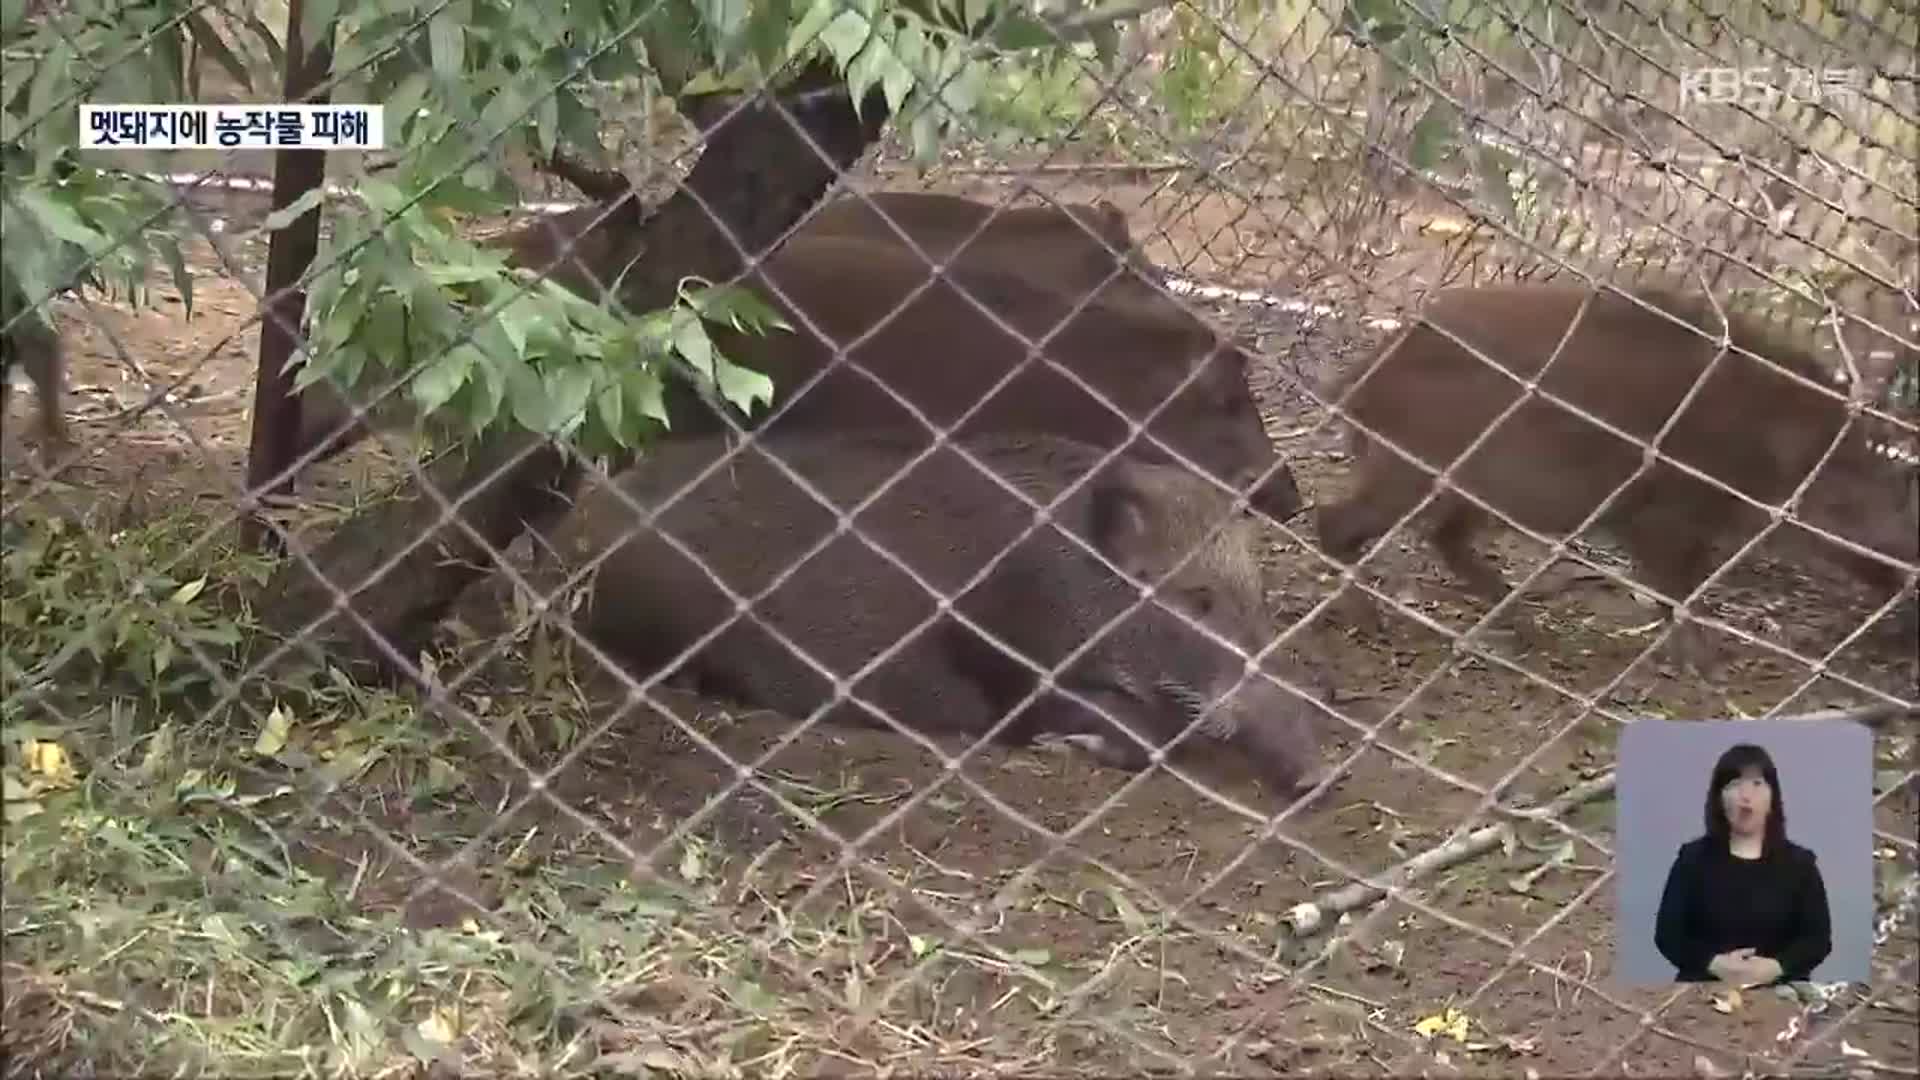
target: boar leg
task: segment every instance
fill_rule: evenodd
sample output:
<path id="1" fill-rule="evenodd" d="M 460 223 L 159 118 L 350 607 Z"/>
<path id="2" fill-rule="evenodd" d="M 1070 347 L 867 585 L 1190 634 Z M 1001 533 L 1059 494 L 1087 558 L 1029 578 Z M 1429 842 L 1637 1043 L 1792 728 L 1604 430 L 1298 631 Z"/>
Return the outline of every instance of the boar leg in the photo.
<path id="1" fill-rule="evenodd" d="M 1451 499 L 1436 511 L 1435 523 L 1428 531 L 1427 540 L 1450 573 L 1472 594 L 1484 600 L 1490 607 L 1499 603 L 1510 590 L 1510 586 L 1490 559 L 1475 549 L 1473 541 L 1488 520 L 1485 513 L 1462 500 Z M 1532 647 L 1541 643 L 1544 635 L 1536 621 L 1517 601 L 1512 611 L 1501 620 L 1523 644 Z"/>
<path id="2" fill-rule="evenodd" d="M 1710 513 L 1707 507 L 1697 506 L 1683 519 L 1679 512 L 1664 514 L 1644 510 L 1614 524 L 1612 530 L 1632 560 L 1641 583 L 1670 597 L 1684 598 L 1711 573 L 1714 544 L 1692 515 Z M 1716 652 L 1700 626 L 1687 622 L 1675 628 L 1670 639 L 1682 663 L 1702 674 L 1712 671 Z M 1676 613 L 1662 600 L 1658 605 L 1669 622 Z"/>
<path id="3" fill-rule="evenodd" d="M 64 353 L 56 332 L 36 315 L 29 314 L 9 334 L 10 340 L 0 345 L 15 354 L 24 367 L 38 397 L 38 430 L 41 440 L 40 454 L 49 465 L 57 455 L 72 445 L 66 420 L 64 400 Z M 0 408 L 4 408 L 6 389 L 0 389 Z"/>
<path id="4" fill-rule="evenodd" d="M 1351 494 L 1344 501 L 1323 505 L 1315 511 L 1315 532 L 1322 551 L 1343 565 L 1352 565 L 1368 547 L 1391 528 L 1424 497 L 1428 478 L 1403 462 L 1390 456 L 1391 452 L 1368 443 L 1362 444 L 1357 479 Z M 1345 621 L 1364 632 L 1378 634 L 1382 628 L 1381 614 L 1373 598 L 1357 586 L 1347 588 L 1336 603 Z"/>

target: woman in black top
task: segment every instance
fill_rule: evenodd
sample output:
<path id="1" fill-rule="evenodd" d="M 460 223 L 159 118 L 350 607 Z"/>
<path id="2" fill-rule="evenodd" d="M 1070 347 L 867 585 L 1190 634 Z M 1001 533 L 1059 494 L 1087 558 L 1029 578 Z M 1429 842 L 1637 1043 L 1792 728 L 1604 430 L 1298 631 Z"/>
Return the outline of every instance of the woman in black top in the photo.
<path id="1" fill-rule="evenodd" d="M 1726 750 L 1713 769 L 1705 803 L 1706 834 L 1681 845 L 1671 867 L 1660 902 L 1655 929 L 1655 946 L 1677 970 L 1677 981 L 1726 981 L 1746 986 L 1806 980 L 1831 951 L 1829 912 L 1824 884 L 1813 852 L 1787 840 L 1785 809 L 1775 766 L 1765 749 L 1741 743 Z"/>

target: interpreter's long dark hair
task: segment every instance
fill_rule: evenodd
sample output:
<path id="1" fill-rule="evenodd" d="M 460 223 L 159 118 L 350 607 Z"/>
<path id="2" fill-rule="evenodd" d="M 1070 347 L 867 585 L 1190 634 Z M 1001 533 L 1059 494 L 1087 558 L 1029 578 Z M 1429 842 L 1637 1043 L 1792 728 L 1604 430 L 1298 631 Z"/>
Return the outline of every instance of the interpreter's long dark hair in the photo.
<path id="1" fill-rule="evenodd" d="M 1713 769 L 1706 795 L 1704 813 L 1706 833 L 1723 846 L 1728 842 L 1731 828 L 1721 797 L 1724 787 L 1749 769 L 1757 769 L 1771 791 L 1771 805 L 1764 827 L 1762 857 L 1772 856 L 1786 850 L 1786 812 L 1783 794 L 1774 762 L 1766 750 L 1755 744 L 1741 743 L 1729 748 L 1721 755 Z"/>

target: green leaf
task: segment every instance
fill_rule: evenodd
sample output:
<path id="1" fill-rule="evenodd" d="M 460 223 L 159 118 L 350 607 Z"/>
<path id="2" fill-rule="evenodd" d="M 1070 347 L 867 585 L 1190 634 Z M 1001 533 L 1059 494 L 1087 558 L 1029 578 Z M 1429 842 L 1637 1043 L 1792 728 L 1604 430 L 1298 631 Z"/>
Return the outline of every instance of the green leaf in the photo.
<path id="1" fill-rule="evenodd" d="M 820 34 L 821 40 L 842 70 L 852 61 L 867 44 L 870 36 L 870 25 L 867 19 L 856 11 L 842 10 Z"/>
<path id="2" fill-rule="evenodd" d="M 610 435 L 619 441 L 623 432 L 625 394 L 620 379 L 615 377 L 602 386 L 595 395 L 595 412 Z"/>
<path id="3" fill-rule="evenodd" d="M 360 180 L 358 189 L 362 199 L 373 209 L 386 217 L 396 216 L 409 201 L 409 196 L 395 185 L 375 175 Z"/>
<path id="4" fill-rule="evenodd" d="M 430 282 L 443 288 L 447 287 L 495 281 L 502 272 L 501 267 L 478 262 L 470 263 L 436 263 L 421 267 L 421 271 Z"/>
<path id="5" fill-rule="evenodd" d="M 812 44 L 826 26 L 833 21 L 839 10 L 836 0 L 814 0 L 788 37 L 786 47 L 786 57 L 791 58 L 799 55 Z"/>
<path id="6" fill-rule="evenodd" d="M 203 576 L 195 580 L 185 583 L 175 590 L 169 599 L 170 603 L 184 606 L 192 603 L 207 586 L 207 578 Z"/>
<path id="7" fill-rule="evenodd" d="M 549 329 L 547 317 L 540 304 L 531 292 L 523 292 L 500 309 L 496 316 L 498 327 L 511 349 L 511 355 L 518 357 L 526 356 L 529 337 Z"/>
<path id="8" fill-rule="evenodd" d="M 932 108 L 924 106 L 916 110 L 909 126 L 909 140 L 915 160 L 923 164 L 930 164 L 937 160 L 942 143 L 939 122 Z"/>
<path id="9" fill-rule="evenodd" d="M 424 414 L 438 409 L 453 397 L 467 381 L 475 366 L 484 363 L 484 358 L 471 344 L 463 343 L 448 350 L 413 379 L 409 387 L 410 395 Z"/>
<path id="10" fill-rule="evenodd" d="M 415 119 L 432 85 L 430 76 L 425 72 L 414 72 L 403 80 L 385 99 L 385 115 L 391 137 L 397 141 L 403 138 L 409 126 Z"/>
<path id="11" fill-rule="evenodd" d="M 267 233 L 277 232 L 289 226 L 296 220 L 319 205 L 327 197 L 325 186 L 313 188 L 301 195 L 286 207 L 272 212 L 267 216 L 260 227 L 260 232 Z"/>
<path id="12" fill-rule="evenodd" d="M 165 262 L 181 299 L 185 315 L 189 317 L 193 314 L 193 279 L 185 264 L 178 242 L 173 236 L 163 234 L 155 237 L 152 242 Z"/>
<path id="13" fill-rule="evenodd" d="M 692 314 L 683 315 L 675 311 L 676 316 L 671 342 L 674 351 L 705 379 L 711 380 L 714 376 L 714 347 L 702 322 Z"/>
<path id="14" fill-rule="evenodd" d="M 1454 136 L 1458 126 L 1457 117 L 1450 104 L 1444 101 L 1435 101 L 1416 123 L 1412 133 L 1412 144 L 1409 156 L 1410 163 L 1417 169 L 1430 169 L 1440 163 L 1446 152 L 1455 142 Z"/>
<path id="15" fill-rule="evenodd" d="M 542 95 L 535 104 L 534 112 L 537 147 L 543 158 L 550 158 L 558 142 L 559 134 L 559 96 L 567 91 L 557 88 L 553 92 Z"/>
<path id="16" fill-rule="evenodd" d="M 570 91 L 563 94 L 557 94 L 555 98 L 560 131 L 567 145 L 585 152 L 589 162 L 604 161 L 606 155 L 599 141 L 599 119 L 597 113 L 583 105 L 575 94 Z"/>
<path id="17" fill-rule="evenodd" d="M 715 377 L 721 396 L 744 414 L 751 417 L 755 401 L 771 406 L 775 389 L 773 382 L 765 375 L 734 363 L 716 352 L 714 356 L 715 366 Z"/>
<path id="18" fill-rule="evenodd" d="M 451 89 L 462 85 L 465 76 L 464 28 L 461 21 L 461 4 L 448 2 L 432 15 L 428 24 L 431 62 L 433 71 L 447 88 Z"/>
<path id="19" fill-rule="evenodd" d="M 880 34 L 875 34 L 866 48 L 848 65 L 845 77 L 857 112 L 867 97 L 869 90 L 882 79 L 889 65 L 898 65 L 889 44 Z"/>
<path id="20" fill-rule="evenodd" d="M 619 376 L 625 398 L 626 411 L 655 420 L 664 427 L 670 427 L 670 421 L 665 405 L 663 384 L 657 372 L 650 366 L 633 365 L 621 369 Z"/>
<path id="21" fill-rule="evenodd" d="M 969 37 L 977 35 L 992 16 L 993 12 L 994 0 L 964 0 L 964 9 L 965 30 Z"/>
<path id="22" fill-rule="evenodd" d="M 890 112 L 896 115 L 917 84 L 917 72 L 921 69 L 928 47 L 926 37 L 918 22 L 909 20 L 889 44 L 889 63 L 882 76 L 882 87 Z"/>
<path id="23" fill-rule="evenodd" d="M 71 207 L 49 197 L 44 189 L 37 186 L 22 186 L 14 191 L 14 198 L 45 232 L 56 238 L 79 246 L 91 253 L 108 246 L 108 238 L 88 226 Z"/>
<path id="24" fill-rule="evenodd" d="M 1398 0 L 1349 0 L 1340 17 L 1341 29 L 1350 36 L 1363 42 L 1370 42 L 1383 45 L 1394 41 L 1407 31 L 1407 24 L 1400 15 Z"/>
<path id="25" fill-rule="evenodd" d="M 62 83 L 69 83 L 72 79 L 74 63 L 74 52 L 63 37 L 54 42 L 40 62 L 34 78 L 29 88 L 25 111 L 27 122 L 43 122 L 58 106 L 56 96 Z M 36 173 L 44 176 L 51 168 L 53 160 L 43 158 L 36 163 Z"/>
<path id="26" fill-rule="evenodd" d="M 508 370 L 497 363 L 481 363 L 476 370 L 477 378 L 470 378 L 468 384 L 469 398 L 468 431 L 477 436 L 498 417 L 505 399 L 507 383 L 502 371 Z M 523 362 L 516 361 L 511 365 L 514 369 L 526 367 Z"/>
<path id="27" fill-rule="evenodd" d="M 513 129 L 523 122 L 532 103 L 523 89 L 516 80 L 503 85 L 481 112 L 480 123 L 482 137 L 492 140 Z M 482 187 L 486 185 L 470 182 L 473 187 Z"/>
<path id="28" fill-rule="evenodd" d="M 1032 49 L 1050 49 L 1060 44 L 1060 38 L 1046 23 L 1023 12 L 1009 11 L 1002 18 L 993 35 L 994 44 L 1005 51 L 1020 51 Z"/>
<path id="29" fill-rule="evenodd" d="M 580 365 L 574 365 L 544 372 L 544 380 L 547 385 L 547 399 L 551 407 L 553 422 L 548 430 L 556 434 L 569 432 L 578 426 L 584 419 L 595 384 L 594 372 Z"/>
<path id="30" fill-rule="evenodd" d="M 717 42 L 723 45 L 730 43 L 739 36 L 751 13 L 751 4 L 746 0 L 699 0 L 700 15 Z"/>
<path id="31" fill-rule="evenodd" d="M 514 420 L 529 431 L 541 434 L 549 433 L 554 427 L 552 420 L 554 410 L 548 396 L 547 384 L 533 365 L 517 364 L 505 369 L 507 396 Z"/>
<path id="32" fill-rule="evenodd" d="M 360 326 L 358 340 L 369 352 L 395 360 L 402 358 L 408 353 L 406 338 L 406 315 L 404 302 L 398 294 L 383 290 L 369 306 L 366 317 Z"/>
<path id="33" fill-rule="evenodd" d="M 743 34 L 743 45 L 764 71 L 778 68 L 788 45 L 789 28 L 793 21 L 792 0 L 758 0 L 747 5 L 753 15 Z"/>

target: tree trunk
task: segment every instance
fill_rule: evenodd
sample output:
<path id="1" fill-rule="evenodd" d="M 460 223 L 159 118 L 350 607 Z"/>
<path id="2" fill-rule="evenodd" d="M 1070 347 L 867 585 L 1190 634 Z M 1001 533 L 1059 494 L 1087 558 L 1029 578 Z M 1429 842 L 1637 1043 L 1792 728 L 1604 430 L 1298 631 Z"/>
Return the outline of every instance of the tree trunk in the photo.
<path id="1" fill-rule="evenodd" d="M 518 430 L 447 453 L 423 468 L 425 484 L 350 519 L 309 555 L 297 550 L 268 583 L 256 608 L 270 631 L 321 649 L 335 665 L 393 673 L 400 662 L 412 663 L 464 588 L 493 571 L 502 552 L 527 528 L 542 528 L 564 514 L 580 467 L 556 446 Z M 743 252 L 767 252 L 879 136 L 887 117 L 886 101 L 876 89 L 856 114 L 847 90 L 830 68 L 817 64 L 780 91 L 777 102 L 764 92 L 709 129 L 703 153 L 681 189 L 644 218 L 632 194 L 561 216 L 566 222 L 536 222 L 528 228 L 572 233 L 603 213 L 585 232 L 556 279 L 597 300 L 592 284 L 623 279 L 618 297 L 631 312 L 645 312 L 669 305 L 680 280 L 689 274 L 724 283 L 744 271 Z M 515 245 L 516 262 L 536 270 L 552 264 L 550 244 Z"/>

